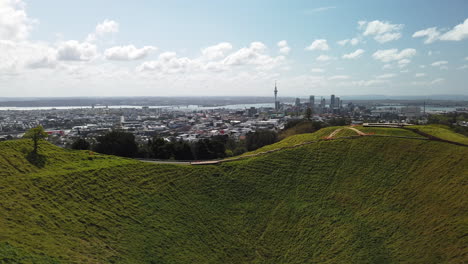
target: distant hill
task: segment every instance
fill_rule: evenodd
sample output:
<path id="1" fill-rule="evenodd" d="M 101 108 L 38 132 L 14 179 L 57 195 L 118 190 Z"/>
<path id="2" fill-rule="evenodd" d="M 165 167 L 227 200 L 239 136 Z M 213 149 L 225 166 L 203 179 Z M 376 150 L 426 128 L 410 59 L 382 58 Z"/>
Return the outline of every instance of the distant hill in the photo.
<path id="1" fill-rule="evenodd" d="M 31 143 L 26 140 L 0 142 L 0 262 L 9 263 L 464 263 L 468 259 L 467 212 L 468 147 L 430 140 L 408 130 L 380 128 L 358 128 L 366 133 L 399 137 L 355 136 L 350 129 L 342 129 L 330 140 L 323 139 L 340 127 L 322 129 L 314 134 L 297 135 L 261 149 L 257 153 L 314 141 L 308 144 L 217 165 L 197 166 L 154 164 L 82 151 L 65 150 L 46 143 L 40 145 L 40 157 L 30 158 Z M 460 139 L 458 135 L 448 130 L 443 133 L 453 139 Z M 424 130 L 433 133 L 437 127 Z"/>

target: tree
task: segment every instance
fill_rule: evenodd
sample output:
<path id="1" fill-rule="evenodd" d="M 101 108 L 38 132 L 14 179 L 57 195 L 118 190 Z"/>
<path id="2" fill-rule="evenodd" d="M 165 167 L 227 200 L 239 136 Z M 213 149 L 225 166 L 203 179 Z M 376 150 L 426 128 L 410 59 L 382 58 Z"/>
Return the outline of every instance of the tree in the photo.
<path id="1" fill-rule="evenodd" d="M 267 130 L 258 130 L 260 131 L 251 132 L 246 135 L 246 146 L 247 150 L 251 151 L 267 145 L 275 143 L 277 140 L 277 133 L 273 131 Z"/>
<path id="2" fill-rule="evenodd" d="M 138 152 L 138 146 L 136 142 L 135 143 L 135 138 L 133 134 L 124 132 L 117 131 L 113 131 L 97 138 L 98 142 L 94 150 L 101 153 L 120 156 L 127 157 L 135 157 Z"/>
<path id="3" fill-rule="evenodd" d="M 39 126 L 38 126 L 27 131 L 23 137 L 26 138 L 32 139 L 33 143 L 33 153 L 36 154 L 37 154 L 39 140 L 44 139 L 48 136 L 44 129 L 40 124 Z"/>
<path id="4" fill-rule="evenodd" d="M 177 160 L 194 160 L 190 145 L 182 140 L 174 143 L 174 158 Z"/>
<path id="5" fill-rule="evenodd" d="M 312 115 L 312 110 L 309 106 L 306 111 L 306 114 L 305 115 L 308 121 L 309 120 L 310 122 Z"/>
<path id="6" fill-rule="evenodd" d="M 86 150 L 90 149 L 90 143 L 84 139 L 83 138 L 79 138 L 73 142 L 71 146 L 72 149 L 79 150 Z"/>

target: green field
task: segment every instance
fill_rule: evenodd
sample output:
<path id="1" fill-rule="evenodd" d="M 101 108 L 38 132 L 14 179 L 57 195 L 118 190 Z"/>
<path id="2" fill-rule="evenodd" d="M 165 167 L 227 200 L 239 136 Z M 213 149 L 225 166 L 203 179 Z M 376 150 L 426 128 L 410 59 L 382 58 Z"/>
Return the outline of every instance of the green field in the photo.
<path id="1" fill-rule="evenodd" d="M 468 137 L 465 136 L 461 134 L 456 133 L 450 130 L 448 127 L 440 125 L 427 125 L 425 126 L 412 126 L 409 128 L 416 129 L 417 129 L 423 132 L 434 136 L 442 139 L 456 142 L 468 145 Z"/>
<path id="2" fill-rule="evenodd" d="M 466 199 L 468 172 L 468 148 L 435 141 L 380 137 L 357 137 L 320 142 L 214 166 L 190 166 L 147 163 L 81 151 L 64 150 L 46 143 L 41 144 L 39 153 L 44 156 L 33 164 L 26 159 L 32 144 L 26 140 L 0 142 L 0 263 L 369 263 L 464 263 L 468 257 L 468 219 Z M 268 147 L 274 148 L 322 138 L 337 128 L 326 128 L 315 133 L 294 136 Z"/>

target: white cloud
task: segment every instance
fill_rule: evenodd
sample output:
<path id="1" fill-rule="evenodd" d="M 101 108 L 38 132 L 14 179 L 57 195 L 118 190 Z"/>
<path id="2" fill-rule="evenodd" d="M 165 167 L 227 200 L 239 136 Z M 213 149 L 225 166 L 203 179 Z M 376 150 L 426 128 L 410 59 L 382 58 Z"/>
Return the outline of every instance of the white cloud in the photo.
<path id="1" fill-rule="evenodd" d="M 438 79 L 433 79 L 435 80 L 431 81 L 431 84 L 438 84 L 443 82 L 446 80 L 443 78 L 436 78 Z"/>
<path id="2" fill-rule="evenodd" d="M 353 38 L 349 39 L 345 39 L 337 42 L 339 45 L 344 46 L 347 44 L 349 44 L 353 46 L 354 46 L 360 43 L 360 40 L 357 38 Z"/>
<path id="3" fill-rule="evenodd" d="M 365 80 L 353 81 L 341 82 L 337 84 L 337 86 L 348 87 L 353 87 L 351 86 L 358 87 L 376 87 L 385 84 L 389 82 L 389 80 L 381 79 L 373 79 L 371 80 Z"/>
<path id="4" fill-rule="evenodd" d="M 394 67 L 390 64 L 386 64 L 382 66 L 382 69 L 386 70 L 387 69 L 391 69 Z"/>
<path id="5" fill-rule="evenodd" d="M 385 21 L 374 20 L 370 22 L 364 21 L 359 21 L 358 23 L 360 29 L 364 30 L 363 35 L 366 36 L 374 36 L 375 40 L 381 43 L 387 42 L 401 38 L 401 34 L 400 32 L 404 25 L 400 24 L 391 24 Z"/>
<path id="6" fill-rule="evenodd" d="M 384 74 L 376 76 L 377 79 L 387 79 L 392 78 L 396 76 L 396 74 L 390 73 L 386 73 L 388 74 Z"/>
<path id="7" fill-rule="evenodd" d="M 416 73 L 415 76 L 416 77 L 418 78 L 426 76 L 426 74 L 424 73 Z"/>
<path id="8" fill-rule="evenodd" d="M 142 63 L 138 68 L 137 66 L 137 71 L 153 71 L 157 72 L 161 74 L 171 74 L 184 72 L 188 70 L 192 69 L 198 66 L 194 61 L 186 57 L 177 57 L 177 54 L 174 52 L 165 52 L 160 54 L 158 60 L 154 61 L 149 61 Z"/>
<path id="9" fill-rule="evenodd" d="M 96 26 L 96 34 L 100 35 L 108 33 L 117 33 L 119 30 L 119 24 L 115 21 L 106 19 L 101 23 Z"/>
<path id="10" fill-rule="evenodd" d="M 432 43 L 437 40 L 448 41 L 460 41 L 464 39 L 468 38 L 468 18 L 462 23 L 457 25 L 453 28 L 445 33 L 441 33 L 441 32 L 437 27 L 433 27 L 418 31 L 413 34 L 413 38 L 422 37 L 427 37 L 423 43 L 428 44 Z"/>
<path id="11" fill-rule="evenodd" d="M 314 41 L 313 41 L 311 45 L 305 48 L 307 50 L 317 50 L 326 51 L 330 49 L 327 43 L 327 40 L 323 39 L 318 39 Z"/>
<path id="12" fill-rule="evenodd" d="M 225 58 L 221 63 L 228 66 L 256 65 L 265 69 L 270 69 L 275 67 L 281 63 L 285 58 L 284 56 L 272 57 L 266 54 L 267 48 L 263 43 L 259 42 L 252 42 L 249 47 L 243 48 L 231 54 Z"/>
<path id="13" fill-rule="evenodd" d="M 32 19 L 27 16 L 25 9 L 25 4 L 20 0 L 0 0 L 0 40 L 23 40 L 27 39 L 31 30 L 33 26 L 37 21 Z"/>
<path id="14" fill-rule="evenodd" d="M 437 61 L 435 62 L 434 62 L 430 65 L 436 67 L 448 64 L 448 61 Z"/>
<path id="15" fill-rule="evenodd" d="M 210 60 L 214 60 L 221 59 L 225 57 L 229 51 L 231 51 L 233 47 L 231 43 L 223 42 L 216 45 L 205 48 L 202 51 L 203 56 Z"/>
<path id="16" fill-rule="evenodd" d="M 87 42 L 92 42 L 96 40 L 98 36 L 99 37 L 109 33 L 115 33 L 119 32 L 119 25 L 117 21 L 107 19 L 100 23 L 96 26 L 95 31 L 87 36 L 86 41 Z"/>
<path id="17" fill-rule="evenodd" d="M 59 43 L 57 51 L 57 56 L 58 60 L 71 61 L 88 61 L 94 59 L 97 55 L 97 49 L 96 45 L 86 42 L 81 43 L 75 40 L 71 40 Z"/>
<path id="18" fill-rule="evenodd" d="M 56 65 L 56 50 L 45 43 L 33 43 L 26 41 L 19 42 L 8 40 L 0 40 L 0 71 L 4 72 L 6 70 L 11 73 L 13 72 L 17 73 L 24 69 L 54 68 Z"/>
<path id="19" fill-rule="evenodd" d="M 464 64 L 466 65 L 463 65 L 457 68 L 459 70 L 467 69 L 468 67 L 468 65 Z"/>
<path id="20" fill-rule="evenodd" d="M 424 41 L 425 44 L 429 44 L 433 42 L 439 38 L 440 34 L 436 27 L 431 27 L 433 28 L 429 28 L 415 32 L 412 36 L 413 38 L 426 37 L 426 38 Z"/>
<path id="21" fill-rule="evenodd" d="M 267 48 L 262 42 L 252 42 L 249 47 L 242 48 L 228 55 L 226 53 L 232 46 L 222 43 L 202 50 L 202 57 L 192 59 L 185 57 L 179 58 L 175 52 L 167 52 L 160 54 L 158 60 L 144 62 L 136 68 L 138 72 L 152 71 L 160 74 L 191 73 L 200 73 L 205 71 L 212 72 L 222 72 L 235 69 L 233 68 L 244 69 L 243 67 L 253 67 L 260 72 L 268 71 L 281 65 L 285 58 L 284 56 L 273 57 L 267 54 Z"/>
<path id="22" fill-rule="evenodd" d="M 322 7 L 306 10 L 305 11 L 306 14 L 310 14 L 314 13 L 321 12 L 332 9 L 334 9 L 337 7 L 333 6 L 324 6 L 326 7 Z"/>
<path id="23" fill-rule="evenodd" d="M 277 45 L 280 49 L 279 51 L 280 53 L 285 55 L 289 54 L 290 50 L 291 50 L 286 40 L 282 40 L 277 43 Z"/>
<path id="24" fill-rule="evenodd" d="M 325 55 L 321 55 L 316 58 L 317 61 L 321 61 L 323 62 L 328 61 L 332 59 L 332 57 Z"/>
<path id="25" fill-rule="evenodd" d="M 403 59 L 398 61 L 398 66 L 401 68 L 403 68 L 407 66 L 411 61 L 412 60 L 407 59 Z"/>
<path id="26" fill-rule="evenodd" d="M 441 41 L 442 40 L 453 41 L 458 41 L 468 38 L 468 18 L 461 24 L 457 25 L 451 30 L 447 32 L 440 36 Z"/>
<path id="27" fill-rule="evenodd" d="M 404 49 L 399 52 L 398 49 L 394 49 L 380 50 L 376 51 L 372 56 L 374 59 L 379 60 L 383 62 L 387 62 L 398 61 L 403 59 L 410 58 L 416 54 L 416 50 L 411 48 L 406 48 L 408 49 Z"/>
<path id="28" fill-rule="evenodd" d="M 316 73 L 321 73 L 325 72 L 325 70 L 321 68 L 313 68 L 312 67 L 311 72 Z"/>
<path id="29" fill-rule="evenodd" d="M 375 36 L 374 39 L 380 43 L 385 43 L 391 41 L 396 40 L 400 38 L 401 38 L 401 33 L 386 33 L 384 34 Z"/>
<path id="30" fill-rule="evenodd" d="M 347 59 L 355 59 L 360 57 L 365 51 L 362 49 L 357 49 L 357 50 L 353 52 L 348 54 L 344 54 L 342 57 L 342 58 Z"/>
<path id="31" fill-rule="evenodd" d="M 54 68 L 57 66 L 57 62 L 55 58 L 56 57 L 44 56 L 42 58 L 34 60 L 32 60 L 29 62 L 28 62 L 26 66 L 29 68 L 33 69 L 46 68 Z"/>
<path id="32" fill-rule="evenodd" d="M 346 75 L 335 75 L 330 77 L 329 76 L 328 80 L 345 80 L 350 78 L 350 76 Z"/>
<path id="33" fill-rule="evenodd" d="M 467 60 L 468 62 L 468 56 L 464 58 L 466 59 L 464 60 Z"/>
<path id="34" fill-rule="evenodd" d="M 110 48 L 105 50 L 104 54 L 107 59 L 110 60 L 121 60 L 125 61 L 132 60 L 136 60 L 144 58 L 150 54 L 153 51 L 157 50 L 157 48 L 153 46 L 143 46 L 145 47 L 139 49 L 137 48 L 133 45 L 129 45 L 125 46 L 118 46 Z"/>

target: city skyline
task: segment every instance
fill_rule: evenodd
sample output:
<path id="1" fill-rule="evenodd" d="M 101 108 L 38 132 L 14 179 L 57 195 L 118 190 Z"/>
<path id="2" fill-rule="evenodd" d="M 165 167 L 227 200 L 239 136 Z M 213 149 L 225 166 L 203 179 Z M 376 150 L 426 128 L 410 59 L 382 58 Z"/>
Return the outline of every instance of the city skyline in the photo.
<path id="1" fill-rule="evenodd" d="M 393 96 L 405 96 L 443 94 L 467 94 L 468 53 L 466 49 L 468 38 L 468 19 L 464 11 L 468 8 L 466 1 L 451 1 L 449 5 L 436 1 L 393 1 L 389 3 L 370 1 L 296 1 L 292 3 L 264 1 L 241 1 L 220 6 L 213 1 L 203 1 L 196 4 L 150 2 L 113 4 L 109 1 L 69 3 L 49 1 L 0 0 L 0 78 L 2 97 L 93 96 L 156 96 L 237 95 L 270 96 L 276 79 L 281 96 L 298 97 L 312 95 L 338 94 L 342 96 L 379 94 Z"/>

